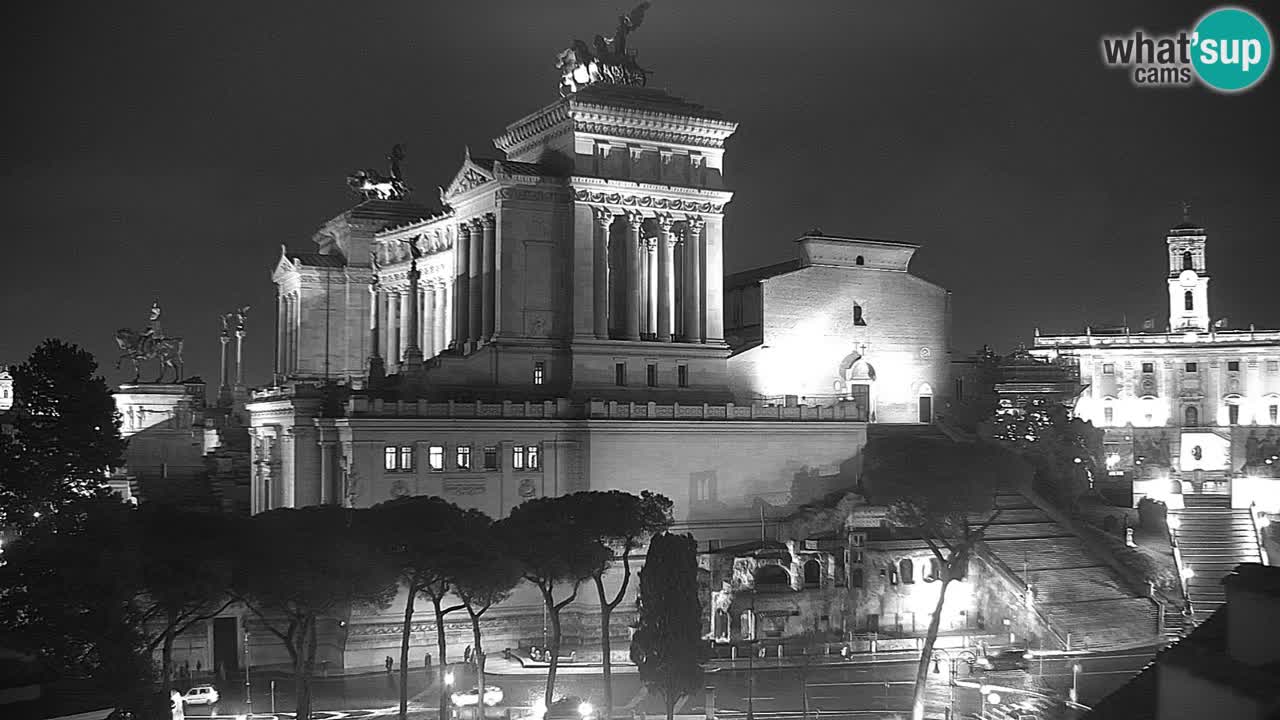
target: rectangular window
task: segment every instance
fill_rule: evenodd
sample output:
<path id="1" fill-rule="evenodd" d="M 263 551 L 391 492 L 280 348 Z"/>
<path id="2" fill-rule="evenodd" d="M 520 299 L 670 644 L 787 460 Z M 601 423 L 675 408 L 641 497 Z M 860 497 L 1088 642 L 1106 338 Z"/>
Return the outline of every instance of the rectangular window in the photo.
<path id="1" fill-rule="evenodd" d="M 678 383 L 678 387 L 688 387 L 688 365 L 679 365 L 677 369 Z"/>
<path id="2" fill-rule="evenodd" d="M 528 470 L 541 470 L 540 459 L 540 445 L 531 445 L 526 447 L 525 457 Z"/>
<path id="3" fill-rule="evenodd" d="M 1103 363 L 1103 375 L 1113 375 L 1115 371 L 1115 367 L 1113 363 Z"/>
<path id="4" fill-rule="evenodd" d="M 533 378 L 533 383 L 536 385 L 540 385 L 544 384 L 545 374 L 545 362 L 541 361 L 534 361 Z"/>
<path id="5" fill-rule="evenodd" d="M 618 386 L 626 386 L 626 363 L 615 363 L 615 384 Z"/>
<path id="6" fill-rule="evenodd" d="M 444 470 L 445 456 L 445 450 L 444 446 L 438 445 L 431 445 L 428 452 L 430 470 L 438 472 Z"/>
<path id="7" fill-rule="evenodd" d="M 1186 362 L 1185 365 L 1185 372 L 1190 373 L 1198 373 L 1198 363 L 1194 362 Z"/>
<path id="8" fill-rule="evenodd" d="M 1270 405 L 1268 409 L 1270 424 L 1277 424 L 1280 419 L 1280 406 L 1274 405 Z"/>
<path id="9" fill-rule="evenodd" d="M 488 446 L 483 449 L 484 469 L 489 470 L 495 470 L 499 468 L 498 455 L 498 450 L 496 446 Z"/>
<path id="10" fill-rule="evenodd" d="M 1141 371 L 1145 374 L 1149 374 L 1154 373 L 1154 363 L 1143 362 L 1141 367 Z"/>
<path id="11" fill-rule="evenodd" d="M 401 471 L 411 471 L 414 469 L 413 454 L 413 448 L 410 446 L 401 446 L 399 449 L 399 462 L 398 469 Z"/>
<path id="12" fill-rule="evenodd" d="M 1229 425 L 1237 425 L 1239 422 L 1239 405 L 1228 405 Z"/>
<path id="13" fill-rule="evenodd" d="M 1240 369 L 1240 365 L 1239 361 L 1228 361 L 1227 366 L 1228 371 L 1233 372 L 1238 372 Z"/>
<path id="14" fill-rule="evenodd" d="M 1109 425 L 1113 423 L 1114 419 L 1114 409 L 1110 407 L 1106 407 L 1104 410 L 1104 423 Z"/>
<path id="15" fill-rule="evenodd" d="M 1280 361 L 1274 360 L 1267 360 L 1266 363 L 1266 368 L 1267 372 L 1280 372 Z"/>
<path id="16" fill-rule="evenodd" d="M 467 470 L 471 469 L 471 447 L 467 445 L 459 445 L 456 449 L 456 468 L 462 470 Z"/>
<path id="17" fill-rule="evenodd" d="M 397 448 L 394 446 L 386 446 L 384 449 L 384 471 L 395 471 L 397 468 Z"/>
<path id="18" fill-rule="evenodd" d="M 654 364 L 648 364 L 646 371 L 646 379 L 648 387 L 657 387 L 657 366 Z"/>
<path id="19" fill-rule="evenodd" d="M 512 468 L 516 470 L 522 470 L 525 466 L 525 446 L 517 445 L 512 448 Z"/>

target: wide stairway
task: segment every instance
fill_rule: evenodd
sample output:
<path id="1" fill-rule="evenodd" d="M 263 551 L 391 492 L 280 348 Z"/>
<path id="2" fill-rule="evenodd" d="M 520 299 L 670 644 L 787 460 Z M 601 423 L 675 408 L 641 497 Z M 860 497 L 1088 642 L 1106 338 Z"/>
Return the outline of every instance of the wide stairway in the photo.
<path id="1" fill-rule="evenodd" d="M 1169 514 L 1183 564 L 1193 572 L 1187 583 L 1187 590 L 1196 623 L 1200 623 L 1226 602 L 1222 579 L 1241 563 L 1262 563 L 1257 536 L 1248 509 L 1232 509 L 1229 494 L 1185 494 L 1183 498 L 1185 506 L 1184 510 L 1171 510 Z"/>
<path id="2" fill-rule="evenodd" d="M 1133 593 L 1105 561 L 1092 553 L 1080 538 L 1051 518 L 1018 493 L 1005 491 L 996 497 L 1002 512 L 985 534 L 985 547 L 1004 563 L 1012 573 L 1030 584 L 1033 590 L 1036 606 L 1063 638 L 1070 634 L 1072 649 L 1101 649 L 1154 638 L 1159 627 L 1155 603 Z"/>

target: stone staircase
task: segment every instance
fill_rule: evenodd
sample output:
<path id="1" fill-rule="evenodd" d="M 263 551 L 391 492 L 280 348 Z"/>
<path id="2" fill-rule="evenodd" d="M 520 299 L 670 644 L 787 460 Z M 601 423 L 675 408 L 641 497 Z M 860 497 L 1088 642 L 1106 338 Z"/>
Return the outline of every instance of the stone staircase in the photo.
<path id="1" fill-rule="evenodd" d="M 1222 494 L 1185 494 L 1183 498 L 1185 506 L 1183 510 L 1170 510 L 1169 517 L 1176 518 L 1174 536 L 1179 549 L 1183 565 L 1191 569 L 1192 575 L 1187 581 L 1188 598 L 1191 604 L 1196 625 L 1200 623 L 1226 602 L 1222 579 L 1241 563 L 1261 563 L 1261 555 L 1258 540 L 1248 509 L 1231 509 L 1230 496 Z"/>
<path id="2" fill-rule="evenodd" d="M 987 550 L 996 556 L 1016 575 L 1032 586 L 1037 607 L 1064 639 L 1070 632 L 1072 649 L 1098 649 L 1154 638 L 1159 621 L 1154 603 L 1133 593 L 1105 561 L 1092 553 L 1081 539 L 1055 521 L 1019 493 L 1008 491 L 998 495 L 996 501 L 1002 513 L 986 532 L 984 544 Z"/>

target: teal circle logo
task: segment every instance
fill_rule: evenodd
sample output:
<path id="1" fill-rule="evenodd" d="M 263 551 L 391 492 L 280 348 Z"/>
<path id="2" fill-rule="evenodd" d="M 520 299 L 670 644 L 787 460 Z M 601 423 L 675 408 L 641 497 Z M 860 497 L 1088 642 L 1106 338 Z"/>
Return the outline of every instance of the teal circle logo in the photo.
<path id="1" fill-rule="evenodd" d="M 1195 27 L 1192 42 L 1192 63 L 1201 80 L 1210 87 L 1221 92 L 1231 93 L 1246 90 L 1259 82 L 1268 71 L 1272 56 L 1272 40 L 1268 29 L 1261 19 L 1249 11 L 1233 7 L 1215 9 L 1203 17 Z"/>

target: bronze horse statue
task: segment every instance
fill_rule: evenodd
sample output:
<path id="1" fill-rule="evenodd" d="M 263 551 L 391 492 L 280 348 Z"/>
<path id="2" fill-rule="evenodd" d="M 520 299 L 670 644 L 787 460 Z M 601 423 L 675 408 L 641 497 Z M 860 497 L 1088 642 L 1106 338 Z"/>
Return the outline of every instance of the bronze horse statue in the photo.
<path id="1" fill-rule="evenodd" d="M 162 382 L 167 369 L 173 369 L 174 373 L 173 383 L 181 380 L 183 363 L 182 358 L 183 338 L 150 338 L 130 328 L 124 328 L 117 331 L 114 337 L 122 352 L 115 365 L 116 370 L 120 368 L 121 364 L 126 358 L 132 361 L 135 371 L 133 383 L 139 382 L 141 362 L 156 359 L 160 362 L 160 374 L 153 382 L 158 383 Z"/>

